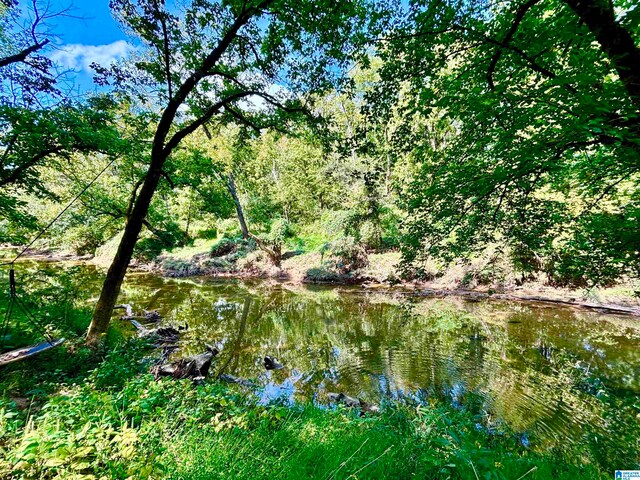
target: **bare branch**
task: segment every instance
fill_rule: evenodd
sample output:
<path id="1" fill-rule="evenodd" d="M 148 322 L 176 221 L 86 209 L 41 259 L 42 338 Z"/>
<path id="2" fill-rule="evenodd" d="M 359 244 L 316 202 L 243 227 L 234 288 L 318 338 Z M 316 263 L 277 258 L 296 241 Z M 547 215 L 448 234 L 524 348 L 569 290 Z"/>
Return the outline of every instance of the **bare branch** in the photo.
<path id="1" fill-rule="evenodd" d="M 41 42 L 36 43 L 26 48 L 19 53 L 2 58 L 0 58 L 0 68 L 7 66 L 14 63 L 21 62 L 25 62 L 28 56 L 37 51 L 41 49 L 49 43 L 50 43 L 50 39 L 46 39 Z"/>

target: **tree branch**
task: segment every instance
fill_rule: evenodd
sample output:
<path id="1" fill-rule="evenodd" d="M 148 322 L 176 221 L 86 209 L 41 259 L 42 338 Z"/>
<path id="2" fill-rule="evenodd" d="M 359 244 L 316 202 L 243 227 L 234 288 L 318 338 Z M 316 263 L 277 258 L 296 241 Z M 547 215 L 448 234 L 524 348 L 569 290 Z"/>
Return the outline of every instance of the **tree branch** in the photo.
<path id="1" fill-rule="evenodd" d="M 21 62 L 25 62 L 28 56 L 37 51 L 41 49 L 49 43 L 50 43 L 50 39 L 46 39 L 41 42 L 36 43 L 26 48 L 19 53 L 2 58 L 0 58 L 0 68 L 7 66 L 14 63 Z"/>
<path id="2" fill-rule="evenodd" d="M 214 104 L 202 115 L 191 123 L 174 134 L 166 144 L 164 151 L 165 155 L 168 155 L 181 141 L 184 138 L 211 119 L 219 110 L 227 104 L 241 98 L 255 94 L 257 92 L 248 91 L 246 92 L 240 92 L 230 95 Z"/>
<path id="3" fill-rule="evenodd" d="M 516 12 L 513 23 L 492 57 L 487 72 L 487 80 L 490 88 L 493 92 L 495 88 L 493 80 L 493 73 L 502 54 L 503 48 L 509 44 L 528 10 L 541 0 L 529 0 L 520 6 Z"/>
<path id="4" fill-rule="evenodd" d="M 170 141 L 164 144 L 178 109 L 196 87 L 200 80 L 206 76 L 207 72 L 211 71 L 236 37 L 240 29 L 249 22 L 252 17 L 273 2 L 275 0 L 264 0 L 254 8 L 243 9 L 217 45 L 202 62 L 199 69 L 192 73 L 181 85 L 174 98 L 171 98 L 160 119 L 154 139 L 152 150 L 152 157 L 166 157 L 185 135 L 179 136 L 174 135 Z M 193 132 L 198 125 L 185 134 Z"/>
<path id="5" fill-rule="evenodd" d="M 581 21 L 585 23 L 611 61 L 619 76 L 620 80 L 625 87 L 635 105 L 640 108 L 640 48 L 637 47 L 631 34 L 616 18 L 613 2 L 606 0 L 563 0 L 574 11 Z"/>

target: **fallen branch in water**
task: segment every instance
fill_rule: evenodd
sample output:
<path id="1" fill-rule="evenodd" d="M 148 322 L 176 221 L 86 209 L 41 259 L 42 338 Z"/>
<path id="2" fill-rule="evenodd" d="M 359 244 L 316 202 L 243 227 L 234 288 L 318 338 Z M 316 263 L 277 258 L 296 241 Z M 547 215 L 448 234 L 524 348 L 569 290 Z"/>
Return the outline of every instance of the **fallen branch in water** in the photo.
<path id="1" fill-rule="evenodd" d="M 207 344 L 206 351 L 198 355 L 179 359 L 171 363 L 160 366 L 153 366 L 150 370 L 156 379 L 166 376 L 170 376 L 177 379 L 189 378 L 193 380 L 201 380 L 206 377 L 210 368 L 212 360 L 220 351 L 216 348 Z"/>
<path id="2" fill-rule="evenodd" d="M 144 321 L 148 323 L 154 323 L 159 321 L 162 317 L 157 310 L 148 311 L 144 309 L 141 314 L 134 314 L 133 307 L 129 304 L 120 304 L 115 306 L 114 305 L 114 309 L 125 309 L 126 314 L 120 317 L 121 320 L 140 320 Z"/>
<path id="3" fill-rule="evenodd" d="M 138 337 L 148 339 L 161 345 L 164 344 L 169 344 L 178 343 L 180 332 L 188 329 L 188 325 L 180 326 L 177 328 L 173 326 L 162 327 L 151 329 L 146 327 L 136 320 L 130 320 L 131 324 L 136 328 Z"/>

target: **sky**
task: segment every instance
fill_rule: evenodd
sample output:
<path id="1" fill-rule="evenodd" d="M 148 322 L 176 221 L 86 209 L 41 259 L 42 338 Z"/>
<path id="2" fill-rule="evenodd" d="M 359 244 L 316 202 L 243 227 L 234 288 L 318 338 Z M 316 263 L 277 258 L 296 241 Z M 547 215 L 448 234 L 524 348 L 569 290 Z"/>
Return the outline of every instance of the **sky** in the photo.
<path id="1" fill-rule="evenodd" d="M 134 48 L 130 40 L 126 36 L 112 17 L 108 0 L 50 0 L 51 11 L 61 11 L 72 5 L 67 16 L 58 16 L 50 20 L 51 28 L 58 38 L 56 48 L 49 55 L 55 63 L 60 64 L 63 68 L 73 70 L 75 85 L 81 91 L 92 90 L 96 88 L 93 83 L 93 72 L 89 65 L 93 62 L 106 66 L 128 54 Z"/>

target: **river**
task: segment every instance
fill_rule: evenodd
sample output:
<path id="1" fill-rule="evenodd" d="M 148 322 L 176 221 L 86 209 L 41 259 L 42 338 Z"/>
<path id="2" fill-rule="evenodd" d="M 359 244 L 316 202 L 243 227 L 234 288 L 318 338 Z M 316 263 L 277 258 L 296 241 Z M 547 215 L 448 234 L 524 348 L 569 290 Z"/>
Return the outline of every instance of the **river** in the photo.
<path id="1" fill-rule="evenodd" d="M 165 323 L 190 327 L 183 335 L 181 355 L 202 352 L 206 343 L 217 345 L 222 350 L 212 368 L 213 374 L 223 372 L 255 381 L 254 393 L 259 402 L 307 402 L 328 405 L 328 392 L 340 392 L 377 404 L 400 402 L 428 404 L 443 401 L 475 412 L 478 427 L 497 432 L 506 424 L 525 448 L 595 448 L 610 460 L 621 455 L 638 462 L 638 432 L 640 428 L 640 322 L 638 318 L 538 303 L 422 298 L 402 291 L 388 292 L 369 291 L 359 287 L 304 286 L 260 281 L 247 282 L 205 279 L 167 279 L 148 274 L 128 274 L 120 301 L 132 304 L 137 309 L 158 309 Z M 83 302 L 95 302 L 102 274 L 90 266 L 76 266 Z M 280 371 L 266 371 L 261 362 L 265 355 L 275 356 L 285 367 Z"/>

